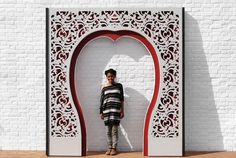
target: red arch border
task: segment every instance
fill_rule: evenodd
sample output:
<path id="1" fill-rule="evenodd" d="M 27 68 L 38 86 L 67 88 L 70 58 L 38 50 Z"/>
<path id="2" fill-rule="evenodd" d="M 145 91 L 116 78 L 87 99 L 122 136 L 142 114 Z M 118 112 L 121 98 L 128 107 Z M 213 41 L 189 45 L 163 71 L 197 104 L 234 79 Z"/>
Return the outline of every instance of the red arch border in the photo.
<path id="1" fill-rule="evenodd" d="M 100 30 L 102 31 L 97 31 L 88 35 L 79 43 L 74 52 L 72 56 L 70 68 L 70 86 L 73 100 L 76 106 L 76 107 L 79 117 L 81 127 L 82 145 L 82 156 L 86 156 L 86 130 L 83 112 L 76 94 L 75 83 L 75 67 L 78 56 L 84 46 L 91 40 L 95 38 L 100 37 L 102 36 L 111 38 L 115 41 L 117 39 L 122 36 L 129 36 L 134 38 L 138 40 L 144 44 L 151 54 L 154 62 L 155 72 L 155 83 L 153 96 L 147 111 L 146 116 L 144 128 L 144 156 L 148 156 L 148 130 L 152 112 L 155 106 L 156 100 L 157 100 L 158 92 L 160 84 L 160 67 L 157 55 L 154 48 L 150 42 L 143 36 L 136 32 L 132 31 L 124 30 L 116 31 L 104 30 Z"/>

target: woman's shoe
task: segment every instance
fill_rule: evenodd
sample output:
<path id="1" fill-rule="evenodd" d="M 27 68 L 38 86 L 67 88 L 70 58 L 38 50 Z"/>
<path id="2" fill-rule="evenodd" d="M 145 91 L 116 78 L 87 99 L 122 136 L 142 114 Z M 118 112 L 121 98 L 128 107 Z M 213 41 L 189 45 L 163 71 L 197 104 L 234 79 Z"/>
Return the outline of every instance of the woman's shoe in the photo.
<path id="1" fill-rule="evenodd" d="M 112 148 L 114 149 L 111 149 L 110 155 L 112 155 L 112 156 L 117 154 L 117 153 L 116 149 Z"/>
<path id="2" fill-rule="evenodd" d="M 108 149 L 105 154 L 108 155 L 110 155 L 112 149 Z"/>

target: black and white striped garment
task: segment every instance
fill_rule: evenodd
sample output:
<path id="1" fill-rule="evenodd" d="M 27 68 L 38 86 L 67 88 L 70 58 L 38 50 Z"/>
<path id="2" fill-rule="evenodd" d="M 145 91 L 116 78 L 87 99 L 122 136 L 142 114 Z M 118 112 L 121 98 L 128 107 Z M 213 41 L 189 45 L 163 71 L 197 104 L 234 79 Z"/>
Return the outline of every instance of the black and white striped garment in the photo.
<path id="1" fill-rule="evenodd" d="M 113 85 L 107 86 L 102 88 L 100 102 L 101 102 L 100 107 L 100 114 L 103 114 L 104 118 L 104 121 L 105 125 L 119 125 L 120 121 L 121 105 L 124 100 L 123 86 L 119 83 L 114 83 Z"/>

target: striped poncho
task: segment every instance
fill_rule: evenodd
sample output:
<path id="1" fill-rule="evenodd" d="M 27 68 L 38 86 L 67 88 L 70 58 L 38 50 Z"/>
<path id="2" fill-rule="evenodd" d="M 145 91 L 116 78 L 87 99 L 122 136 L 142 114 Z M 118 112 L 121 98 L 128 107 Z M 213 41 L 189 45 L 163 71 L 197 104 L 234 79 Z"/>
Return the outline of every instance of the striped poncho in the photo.
<path id="1" fill-rule="evenodd" d="M 100 102 L 100 114 L 103 114 L 104 118 L 104 123 L 106 126 L 109 125 L 119 125 L 120 121 L 120 116 L 122 103 L 124 100 L 123 88 L 122 84 L 118 83 L 114 83 L 113 85 L 107 86 L 102 88 Z"/>

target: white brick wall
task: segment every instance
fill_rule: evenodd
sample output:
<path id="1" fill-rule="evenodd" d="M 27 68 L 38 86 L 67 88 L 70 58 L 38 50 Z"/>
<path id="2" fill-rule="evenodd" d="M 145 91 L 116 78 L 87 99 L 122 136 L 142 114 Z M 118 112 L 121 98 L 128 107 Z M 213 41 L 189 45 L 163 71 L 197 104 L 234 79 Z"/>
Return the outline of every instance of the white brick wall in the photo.
<path id="1" fill-rule="evenodd" d="M 127 37 L 123 37 L 115 42 L 103 37 L 92 41 L 87 45 L 79 55 L 76 67 L 76 76 L 77 92 L 80 103 L 84 112 L 85 121 L 87 133 L 87 144 L 88 150 L 93 151 L 106 150 L 107 146 L 106 141 L 106 133 L 104 124 L 99 115 L 99 100 L 101 88 L 106 82 L 104 71 L 110 68 L 117 70 L 117 82 L 122 82 L 125 95 L 125 100 L 124 104 L 125 110 L 125 117 L 121 121 L 118 146 L 119 150 L 124 150 L 128 151 L 137 150 L 142 151 L 142 143 L 144 119 L 147 108 L 152 98 L 154 86 L 154 65 L 152 57 L 141 43 L 134 39 Z"/>
<path id="2" fill-rule="evenodd" d="M 98 0 L 94 1 L 84 0 L 79 1 L 73 0 L 59 0 L 55 1 L 43 0 L 0 0 L 0 98 L 0 149 L 5 150 L 45 150 L 45 7 L 107 7 L 185 7 L 186 11 L 185 26 L 186 39 L 185 60 L 186 69 L 185 82 L 186 92 L 185 94 L 186 150 L 227 150 L 229 151 L 236 150 L 236 90 L 236 32 L 236 0 L 230 0 L 225 1 L 221 0 L 202 1 L 198 0 L 161 0 L 157 1 L 149 0 Z"/>

